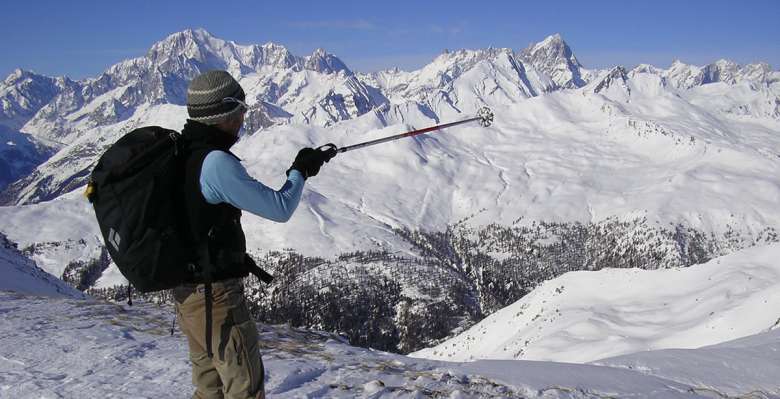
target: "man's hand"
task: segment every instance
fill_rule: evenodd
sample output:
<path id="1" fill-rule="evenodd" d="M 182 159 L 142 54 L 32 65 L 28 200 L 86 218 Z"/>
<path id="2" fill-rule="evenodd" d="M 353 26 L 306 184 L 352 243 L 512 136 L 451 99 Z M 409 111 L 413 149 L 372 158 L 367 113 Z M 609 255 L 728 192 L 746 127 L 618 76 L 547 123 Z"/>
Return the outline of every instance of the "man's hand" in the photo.
<path id="1" fill-rule="evenodd" d="M 289 171 L 294 169 L 299 171 L 303 175 L 305 179 L 317 175 L 322 165 L 332 159 L 336 154 L 335 148 L 331 148 L 322 150 L 307 147 L 300 150 L 290 168 L 287 172 L 289 175 Z"/>

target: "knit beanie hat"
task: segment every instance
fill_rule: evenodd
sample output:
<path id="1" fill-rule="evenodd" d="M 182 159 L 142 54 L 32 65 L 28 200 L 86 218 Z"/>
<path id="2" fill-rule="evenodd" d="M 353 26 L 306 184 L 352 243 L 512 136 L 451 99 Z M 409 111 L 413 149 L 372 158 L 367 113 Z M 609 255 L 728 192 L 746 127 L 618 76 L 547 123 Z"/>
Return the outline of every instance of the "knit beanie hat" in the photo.
<path id="1" fill-rule="evenodd" d="M 213 125 L 226 120 L 236 113 L 244 111 L 245 93 L 239 84 L 228 72 L 220 70 L 214 70 L 200 74 L 191 81 L 187 93 L 187 108 L 190 119 L 206 124 Z"/>

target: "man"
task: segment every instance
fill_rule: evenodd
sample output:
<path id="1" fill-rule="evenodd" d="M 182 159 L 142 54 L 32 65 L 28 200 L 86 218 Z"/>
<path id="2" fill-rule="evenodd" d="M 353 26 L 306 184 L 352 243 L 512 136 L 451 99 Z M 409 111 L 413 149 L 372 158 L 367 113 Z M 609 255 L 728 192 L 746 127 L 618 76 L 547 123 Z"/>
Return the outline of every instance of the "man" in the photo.
<path id="1" fill-rule="evenodd" d="M 306 179 L 316 175 L 322 165 L 334 156 L 334 152 L 324 152 L 308 148 L 300 150 L 287 174 L 287 181 L 278 191 L 274 191 L 251 177 L 229 149 L 237 140 L 247 109 L 244 90 L 226 71 L 209 71 L 194 78 L 188 87 L 187 102 L 189 118 L 182 132 L 185 161 L 184 205 L 191 238 L 198 249 L 196 264 L 190 265 L 196 277 L 190 282 L 174 289 L 177 315 L 181 329 L 187 337 L 193 370 L 192 379 L 196 389 L 193 398 L 228 398 L 233 399 L 264 398 L 264 370 L 258 347 L 258 334 L 247 308 L 242 281 L 253 264 L 246 254 L 245 237 L 240 223 L 241 209 L 278 222 L 286 222 L 296 209 Z"/>

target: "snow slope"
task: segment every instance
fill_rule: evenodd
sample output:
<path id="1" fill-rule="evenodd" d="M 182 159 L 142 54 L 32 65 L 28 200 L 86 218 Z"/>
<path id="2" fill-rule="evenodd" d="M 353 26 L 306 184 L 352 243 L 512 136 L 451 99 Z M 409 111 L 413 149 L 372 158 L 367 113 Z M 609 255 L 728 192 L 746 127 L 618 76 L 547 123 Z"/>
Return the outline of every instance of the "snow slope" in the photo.
<path id="1" fill-rule="evenodd" d="M 266 391 L 274 398 L 326 397 L 335 398 L 407 398 L 430 397 L 468 398 L 588 398 L 620 397 L 665 398 L 703 398 L 726 392 L 736 395 L 752 394 L 758 397 L 777 397 L 780 393 L 780 369 L 773 355 L 780 347 L 777 331 L 719 347 L 675 353 L 659 352 L 660 358 L 626 358 L 610 360 L 611 366 L 519 361 L 481 361 L 462 364 L 410 358 L 346 345 L 337 337 L 323 333 L 259 324 L 261 350 L 266 368 Z M 93 300 L 64 300 L 27 297 L 19 294 L 0 292 L 0 398 L 74 397 L 175 398 L 187 396 L 191 390 L 186 340 L 178 331 L 171 337 L 169 330 L 173 311 L 150 304 L 140 304 L 131 308 Z M 751 381 L 737 385 L 732 382 L 751 372 Z M 730 350 L 727 364 L 716 365 L 723 360 L 718 351 Z M 712 369 L 702 369 L 699 364 L 713 364 Z M 735 370 L 729 364 L 746 367 Z M 643 369 L 629 368 L 642 363 Z"/>
<path id="2" fill-rule="evenodd" d="M 8 238 L 23 248 L 31 247 L 34 249 L 31 259 L 44 270 L 56 276 L 61 276 L 69 262 L 81 260 L 88 261 L 99 257 L 102 238 L 91 206 L 78 190 L 60 198 L 32 207 L 0 207 L 0 219 L 5 227 L 0 231 L 7 232 Z"/>
<path id="3" fill-rule="evenodd" d="M 760 392 L 773 393 L 776 397 L 780 392 L 780 385 L 778 377 L 777 346 L 780 341 L 780 335 L 776 329 L 768 332 L 698 349 L 672 349 L 644 352 L 596 361 L 592 364 L 627 368 L 651 375 L 667 378 L 699 388 L 698 392 L 714 394 L 720 393 L 737 397 L 749 393 L 760 398 Z"/>
<path id="4" fill-rule="evenodd" d="M 480 359 L 517 359 L 584 362 L 631 353 L 670 348 L 698 348 L 775 329 L 780 323 L 780 243 L 745 250 L 688 268 L 653 270 L 624 269 L 572 272 L 546 282 L 517 302 L 489 316 L 463 333 L 434 347 L 414 353 L 416 357 L 460 361 Z"/>
<path id="5" fill-rule="evenodd" d="M 6 291 L 24 294 L 54 297 L 82 298 L 86 297 L 83 293 L 71 287 L 62 281 L 36 266 L 34 262 L 23 255 L 4 235 L 0 234 L 0 291 Z"/>
<path id="6" fill-rule="evenodd" d="M 687 105 L 674 95 L 649 98 L 634 93 L 630 105 L 584 89 L 580 91 L 558 92 L 495 108 L 497 122 L 488 129 L 472 126 L 459 127 L 425 137 L 401 141 L 339 155 L 308 183 L 301 210 L 283 227 L 249 216 L 245 218 L 253 246 L 288 245 L 306 253 L 331 255 L 335 252 L 365 247 L 369 240 L 393 246 L 383 231 L 397 226 L 436 231 L 479 212 L 469 223 L 508 223 L 516 219 L 597 222 L 613 216 L 627 218 L 647 215 L 651 222 L 664 226 L 681 222 L 706 232 L 722 233 L 729 225 L 747 233 L 780 225 L 776 204 L 780 201 L 780 158 L 775 154 L 780 145 L 780 123 L 770 121 L 766 127 L 749 122 L 718 117 L 714 113 Z M 432 124 L 423 113 L 409 113 L 403 123 L 386 127 L 371 114 L 329 128 L 286 126 L 267 130 L 241 141 L 235 149 L 253 175 L 273 186 L 280 184 L 281 173 L 299 147 L 330 142 L 346 145 Z M 306 233 L 307 241 L 294 240 Z"/>

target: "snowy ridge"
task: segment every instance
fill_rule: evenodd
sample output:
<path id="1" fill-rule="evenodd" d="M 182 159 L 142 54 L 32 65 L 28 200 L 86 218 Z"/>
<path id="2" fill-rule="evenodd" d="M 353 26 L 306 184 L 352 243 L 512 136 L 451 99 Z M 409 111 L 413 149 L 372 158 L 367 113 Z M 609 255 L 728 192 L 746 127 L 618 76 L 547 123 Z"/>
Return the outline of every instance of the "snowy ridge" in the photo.
<path id="1" fill-rule="evenodd" d="M 328 125 L 364 114 L 387 102 L 382 94 L 358 81 L 340 59 L 320 49 L 305 57 L 294 56 L 283 46 L 272 43 L 261 45 L 240 45 L 214 37 L 204 30 L 196 29 L 175 33 L 152 47 L 145 56 L 121 62 L 109 68 L 99 77 L 76 82 L 68 80 L 52 96 L 46 97 L 33 93 L 41 104 L 8 124 L 21 126 L 21 131 L 52 144 L 61 151 L 60 157 L 52 159 L 8 188 L 1 196 L 4 203 L 35 202 L 54 198 L 85 182 L 85 174 L 100 153 L 120 135 L 137 126 L 150 124 L 149 114 L 165 110 L 166 104 L 176 104 L 182 108 L 186 101 L 186 88 L 190 79 L 202 71 L 213 69 L 226 69 L 239 79 L 247 92 L 247 102 L 252 107 L 247 117 L 248 125 L 255 131 L 275 124 L 290 123 Z M 27 86 L 13 74 L 6 81 L 7 88 L 3 92 L 16 93 Z M 4 104 L 14 104 L 14 98 L 3 100 Z M 62 159 L 66 159 L 71 165 L 63 165 Z M 106 141 L 106 131 L 113 139 Z"/>
<path id="2" fill-rule="evenodd" d="M 611 72 L 585 70 L 560 35 L 553 35 L 517 53 L 510 49 L 492 49 L 447 51 L 418 71 L 406 72 L 393 70 L 371 74 L 355 74 L 338 58 L 319 48 L 306 57 L 295 56 L 280 44 L 241 45 L 214 37 L 202 29 L 189 29 L 172 35 L 152 46 L 145 56 L 117 63 L 96 78 L 76 82 L 63 78 L 47 78 L 17 71 L 3 83 L 3 107 L 10 110 L 4 124 L 52 144 L 64 152 L 61 157 L 46 163 L 14 183 L 0 195 L 0 203 L 12 204 L 37 202 L 54 198 L 85 182 L 85 173 L 94 161 L 94 153 L 100 153 L 111 141 L 103 138 L 107 131 L 123 133 L 153 118 L 146 114 L 166 103 L 181 106 L 185 103 L 187 82 L 200 71 L 217 68 L 228 69 L 246 88 L 251 109 L 247 118 L 248 135 L 281 124 L 327 126 L 375 113 L 385 126 L 415 117 L 404 113 L 407 109 L 422 113 L 432 122 L 459 118 L 484 105 L 499 106 L 522 103 L 527 99 L 564 88 L 577 89 L 589 84 L 600 94 L 620 72 L 624 94 L 615 86 L 606 91 L 609 98 L 625 102 L 631 97 L 626 79 L 634 80 L 638 74 L 660 76 L 660 86 L 645 94 L 680 95 L 692 104 L 726 97 L 716 115 L 741 115 L 776 121 L 780 118 L 779 73 L 763 63 L 741 66 L 722 60 L 704 67 L 694 67 L 675 62 L 669 70 L 645 68 L 627 72 L 621 66 Z M 727 85 L 717 97 L 705 90 L 688 90 L 709 87 L 714 83 Z M 36 100 L 33 105 L 25 103 L 27 96 Z M 94 149 L 84 150 L 84 142 Z M 75 165 L 64 165 L 62 158 Z"/>
<path id="3" fill-rule="evenodd" d="M 308 57 L 296 57 L 283 46 L 273 43 L 261 45 L 241 45 L 214 37 L 202 29 L 192 29 L 173 34 L 152 46 L 145 56 L 124 61 L 110 67 L 98 77 L 74 83 L 55 97 L 21 129 L 26 132 L 63 143 L 67 143 L 95 128 L 115 124 L 128 118 L 140 107 L 167 103 L 181 105 L 186 104 L 186 88 L 189 80 L 202 71 L 213 69 L 226 69 L 237 78 L 260 74 L 271 79 L 259 87 L 245 83 L 249 105 L 257 101 L 275 102 L 292 89 L 291 95 L 297 97 L 301 94 L 293 91 L 311 85 L 314 89 L 305 94 L 309 108 L 326 97 L 329 86 L 338 86 L 351 73 L 340 60 L 320 48 Z M 320 119 L 311 123 L 325 124 L 340 120 Z M 294 108 L 289 110 L 293 115 L 308 110 Z M 340 80 L 326 75 L 342 73 Z"/>
<path id="4" fill-rule="evenodd" d="M 484 359 L 518 359 L 575 362 L 587 362 L 607 357 L 667 348 L 696 348 L 772 330 L 780 324 L 778 285 L 780 281 L 780 243 L 741 251 L 690 268 L 661 270 L 609 269 L 598 271 L 571 272 L 543 284 L 519 301 L 491 315 L 465 332 L 435 347 L 417 352 L 413 356 L 435 359 L 457 361 Z"/>
<path id="5" fill-rule="evenodd" d="M 780 396 L 780 385 L 777 381 L 778 366 L 773 357 L 777 350 L 772 348 L 780 342 L 780 336 L 776 325 L 768 332 L 697 349 L 674 349 L 647 351 L 618 357 L 599 360 L 591 364 L 619 367 L 638 370 L 643 373 L 670 379 L 696 387 L 696 391 L 707 394 L 739 396 L 744 395 L 758 395 L 762 392 Z"/>
<path id="6" fill-rule="evenodd" d="M 266 368 L 266 392 L 277 398 L 324 397 L 340 398 L 371 397 L 414 398 L 422 396 L 492 398 L 594 398 L 617 397 L 670 398 L 702 398 L 714 395 L 780 395 L 780 370 L 773 355 L 780 347 L 778 330 L 711 348 L 675 352 L 663 351 L 606 360 L 609 366 L 519 361 L 481 361 L 463 364 L 417 359 L 345 345 L 339 337 L 324 333 L 258 324 L 260 348 Z M 44 396 L 137 397 L 176 398 L 192 391 L 186 340 L 178 330 L 170 337 L 171 309 L 141 302 L 130 308 L 95 300 L 80 301 L 47 299 L 0 292 L 0 311 L 4 321 L 0 326 L 0 395 L 20 399 Z M 723 351 L 728 351 L 728 364 L 723 364 Z M 740 382 L 742 375 L 751 377 Z"/>

